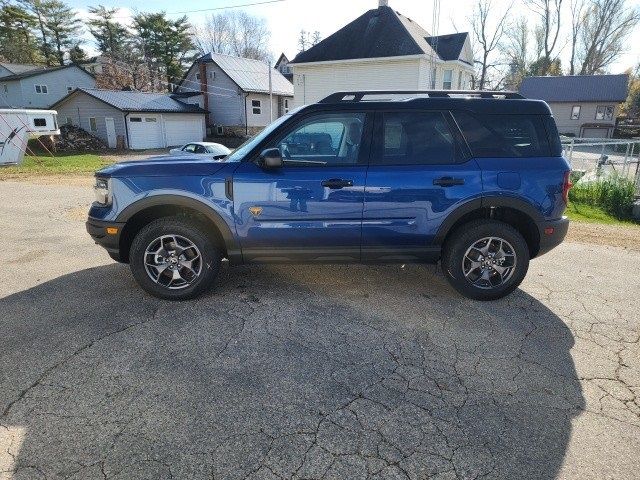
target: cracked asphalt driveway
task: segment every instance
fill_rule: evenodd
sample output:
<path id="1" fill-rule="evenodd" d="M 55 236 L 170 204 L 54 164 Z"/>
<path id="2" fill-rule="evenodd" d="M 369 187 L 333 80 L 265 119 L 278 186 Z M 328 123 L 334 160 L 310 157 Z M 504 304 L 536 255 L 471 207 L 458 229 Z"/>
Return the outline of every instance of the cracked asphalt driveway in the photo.
<path id="1" fill-rule="evenodd" d="M 570 242 L 532 263 L 528 277 L 516 294 L 498 302 L 480 303 L 464 300 L 451 290 L 432 266 L 277 266 L 224 268 L 216 291 L 190 303 L 167 303 L 147 296 L 137 288 L 126 266 L 114 264 L 84 233 L 82 218 L 91 193 L 88 188 L 0 182 L 0 444 L 0 479 L 175 478 L 231 479 L 310 478 L 441 478 L 637 478 L 640 467 L 640 252 Z"/>

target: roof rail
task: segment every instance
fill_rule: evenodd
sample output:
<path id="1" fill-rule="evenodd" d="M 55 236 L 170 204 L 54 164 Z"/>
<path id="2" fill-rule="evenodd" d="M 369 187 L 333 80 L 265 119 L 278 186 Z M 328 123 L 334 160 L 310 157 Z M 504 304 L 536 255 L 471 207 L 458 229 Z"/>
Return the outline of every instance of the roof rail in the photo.
<path id="1" fill-rule="evenodd" d="M 524 99 L 524 96 L 514 91 L 498 91 L 476 90 L 372 90 L 368 91 L 347 91 L 334 93 L 321 100 L 319 103 L 357 102 L 363 101 L 364 96 L 379 95 L 427 95 L 431 98 L 447 98 L 457 95 L 479 98 L 485 98 Z"/>

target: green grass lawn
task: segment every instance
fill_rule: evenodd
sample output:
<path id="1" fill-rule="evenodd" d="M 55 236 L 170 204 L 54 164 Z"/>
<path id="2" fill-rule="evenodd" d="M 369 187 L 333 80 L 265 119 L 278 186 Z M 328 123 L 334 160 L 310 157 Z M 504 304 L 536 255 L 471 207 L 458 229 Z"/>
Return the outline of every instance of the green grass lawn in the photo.
<path id="1" fill-rule="evenodd" d="M 639 223 L 632 221 L 622 221 L 612 216 L 605 212 L 600 208 L 588 205 L 570 202 L 566 211 L 566 214 L 570 220 L 580 222 L 595 223 L 611 225 L 640 226 Z"/>
<path id="2" fill-rule="evenodd" d="M 0 168 L 0 179 L 26 175 L 45 175 L 68 174 L 91 174 L 95 171 L 114 162 L 112 160 L 96 154 L 76 153 L 60 153 L 53 157 L 47 155 L 29 156 L 25 156 L 22 165 Z"/>

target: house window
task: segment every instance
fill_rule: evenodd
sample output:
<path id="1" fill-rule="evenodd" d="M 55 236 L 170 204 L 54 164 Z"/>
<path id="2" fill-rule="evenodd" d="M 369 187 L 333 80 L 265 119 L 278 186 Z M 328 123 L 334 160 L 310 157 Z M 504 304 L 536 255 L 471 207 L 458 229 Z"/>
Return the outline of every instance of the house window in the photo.
<path id="1" fill-rule="evenodd" d="M 89 119 L 90 131 L 93 132 L 97 132 L 97 122 L 95 117 L 90 117 Z"/>
<path id="2" fill-rule="evenodd" d="M 129 121 L 132 123 L 135 123 L 142 122 L 142 118 L 140 117 L 130 117 Z"/>
<path id="3" fill-rule="evenodd" d="M 35 127 L 45 127 L 47 126 L 47 122 L 45 118 L 34 118 L 33 121 Z"/>
<path id="4" fill-rule="evenodd" d="M 209 72 L 208 77 L 209 75 L 209 79 L 214 80 L 215 78 L 215 72 Z"/>
<path id="5" fill-rule="evenodd" d="M 252 100 L 252 113 L 256 115 L 260 115 L 261 113 L 261 101 L 259 100 Z"/>
<path id="6" fill-rule="evenodd" d="M 72 118 L 70 117 L 66 117 L 65 122 L 65 124 L 71 126 L 73 123 Z"/>
<path id="7" fill-rule="evenodd" d="M 436 67 L 432 67 L 431 71 L 430 86 L 431 89 L 436 89 L 436 81 L 437 69 Z"/>
<path id="8" fill-rule="evenodd" d="M 48 90 L 47 85 L 34 85 L 36 94 L 47 94 L 48 92 Z"/>
<path id="9" fill-rule="evenodd" d="M 157 122 L 157 119 L 154 117 L 145 117 L 145 122 L 153 123 Z"/>
<path id="10" fill-rule="evenodd" d="M 67 89 L 67 93 L 71 93 L 74 89 L 74 87 L 72 86 L 67 86 L 66 89 Z"/>
<path id="11" fill-rule="evenodd" d="M 199 73 L 196 73 L 195 76 L 196 80 L 200 80 L 200 78 L 201 78 Z"/>
<path id="12" fill-rule="evenodd" d="M 284 112 L 285 114 L 289 112 L 289 100 L 285 98 L 284 101 Z"/>
<path id="13" fill-rule="evenodd" d="M 572 120 L 576 120 L 580 118 L 581 105 L 574 105 L 572 108 L 571 114 L 571 118 Z"/>
<path id="14" fill-rule="evenodd" d="M 614 106 L 609 105 L 605 106 L 601 105 L 597 106 L 595 118 L 597 120 L 612 120 L 613 118 L 614 110 Z"/>
<path id="15" fill-rule="evenodd" d="M 452 84 L 453 72 L 452 70 L 444 70 L 443 75 L 443 89 L 448 90 L 452 88 Z"/>
<path id="16" fill-rule="evenodd" d="M 216 133 L 219 135 L 223 135 L 224 133 L 224 126 L 216 126 Z"/>

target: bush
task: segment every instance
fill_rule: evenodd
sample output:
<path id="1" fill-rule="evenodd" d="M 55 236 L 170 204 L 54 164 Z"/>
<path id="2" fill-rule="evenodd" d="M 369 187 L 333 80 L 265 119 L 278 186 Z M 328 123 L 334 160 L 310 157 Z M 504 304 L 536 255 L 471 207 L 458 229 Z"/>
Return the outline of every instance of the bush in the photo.
<path id="1" fill-rule="evenodd" d="M 569 198 L 571 202 L 589 205 L 600 208 L 609 214 L 617 218 L 622 220 L 630 218 L 633 206 L 635 194 L 635 187 L 633 182 L 625 178 L 613 176 L 608 178 L 593 182 L 578 183 L 569 191 Z"/>

